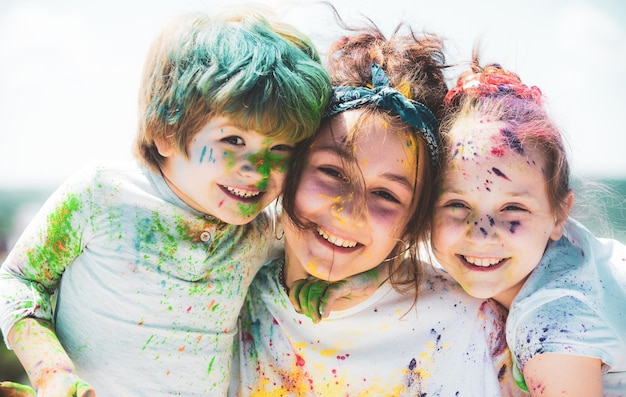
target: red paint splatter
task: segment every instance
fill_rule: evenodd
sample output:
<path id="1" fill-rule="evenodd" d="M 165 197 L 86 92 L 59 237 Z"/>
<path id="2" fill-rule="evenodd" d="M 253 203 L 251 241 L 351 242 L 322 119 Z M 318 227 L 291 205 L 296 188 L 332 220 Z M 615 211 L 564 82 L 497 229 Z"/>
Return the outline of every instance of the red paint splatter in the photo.
<path id="1" fill-rule="evenodd" d="M 503 157 L 505 153 L 504 149 L 501 147 L 493 147 L 491 150 L 491 154 L 497 157 Z"/>
<path id="2" fill-rule="evenodd" d="M 296 355 L 296 366 L 300 367 L 304 367 L 305 363 L 305 360 L 300 355 Z"/>

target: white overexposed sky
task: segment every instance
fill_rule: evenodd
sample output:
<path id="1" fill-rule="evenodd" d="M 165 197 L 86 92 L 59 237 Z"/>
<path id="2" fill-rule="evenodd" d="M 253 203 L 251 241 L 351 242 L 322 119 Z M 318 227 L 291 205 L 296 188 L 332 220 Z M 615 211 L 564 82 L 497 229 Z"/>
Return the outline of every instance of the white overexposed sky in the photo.
<path id="1" fill-rule="evenodd" d="M 150 42 L 167 21 L 183 11 L 211 11 L 236 1 L 216 0 L 93 0 L 0 0 L 0 189 L 39 187 L 49 189 L 55 187 L 81 166 L 93 159 L 130 159 L 130 148 L 135 133 L 137 93 L 143 62 Z M 626 2 L 619 0 L 535 0 L 517 1 L 475 0 L 338 0 L 332 2 L 347 22 L 357 23 L 367 15 L 388 35 L 400 21 L 408 22 L 417 30 L 425 30 L 440 34 L 446 39 L 449 61 L 468 60 L 475 40 L 481 38 L 482 62 L 498 62 L 518 73 L 527 84 L 539 86 L 547 97 L 549 110 L 565 133 L 569 145 L 574 175 L 589 177 L 603 176 L 626 177 L 626 124 L 622 119 L 626 111 Z M 277 8 L 279 14 L 313 38 L 322 54 L 329 42 L 340 34 L 328 10 L 312 1 L 292 1 L 264 0 L 263 4 Z"/>

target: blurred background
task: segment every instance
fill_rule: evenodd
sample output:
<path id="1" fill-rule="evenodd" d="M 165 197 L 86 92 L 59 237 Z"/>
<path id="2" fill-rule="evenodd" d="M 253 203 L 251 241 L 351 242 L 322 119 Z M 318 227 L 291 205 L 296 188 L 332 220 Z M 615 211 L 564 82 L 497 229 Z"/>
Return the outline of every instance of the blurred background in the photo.
<path id="1" fill-rule="evenodd" d="M 226 5 L 245 2 L 224 0 L 96 0 L 88 2 L 73 0 L 0 0 L 0 197 L 0 263 L 23 229 L 49 194 L 72 173 L 93 159 L 128 159 L 135 129 L 137 94 L 142 66 L 151 40 L 172 17 L 185 11 L 214 11 Z M 347 22 L 358 24 L 369 16 L 388 36 L 399 22 L 407 22 L 418 31 L 425 30 L 444 36 L 448 62 L 461 64 L 469 60 L 473 44 L 479 39 L 483 62 L 497 62 L 517 72 L 525 83 L 539 86 L 547 98 L 550 112 L 565 134 L 572 164 L 577 201 L 575 215 L 599 234 L 626 242 L 626 129 L 623 116 L 626 105 L 626 45 L 626 3 L 619 0 L 528 0 L 524 1 L 404 0 L 372 1 L 335 0 L 331 2 Z M 264 1 L 258 2 L 271 8 L 286 22 L 292 23 L 310 36 L 323 56 L 327 45 L 341 34 L 327 8 L 314 1 Z M 28 381 L 12 352 L 0 345 L 0 380 Z M 449 86 L 464 67 L 448 70 Z"/>

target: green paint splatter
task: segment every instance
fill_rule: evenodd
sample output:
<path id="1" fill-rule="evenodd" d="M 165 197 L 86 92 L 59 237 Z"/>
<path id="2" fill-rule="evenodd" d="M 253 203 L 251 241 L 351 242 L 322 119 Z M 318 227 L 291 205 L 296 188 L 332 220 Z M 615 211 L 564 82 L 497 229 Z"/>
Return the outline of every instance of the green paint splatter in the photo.
<path id="1" fill-rule="evenodd" d="M 143 352 L 154 337 L 154 335 L 151 335 L 146 342 L 142 348 L 142 350 Z"/>
<path id="2" fill-rule="evenodd" d="M 207 374 L 210 374 L 212 370 L 214 363 L 215 359 L 215 355 L 211 360 L 207 369 Z"/>
<path id="3" fill-rule="evenodd" d="M 248 157 L 248 159 L 252 164 L 258 173 L 259 173 L 264 177 L 257 186 L 258 189 L 263 190 L 267 190 L 270 175 L 272 170 L 283 173 L 285 172 L 289 157 L 284 155 L 274 153 L 269 150 L 264 150 Z"/>
<path id="4" fill-rule="evenodd" d="M 238 203 L 238 207 L 240 211 L 241 214 L 246 217 L 251 217 L 255 216 L 260 212 L 258 208 L 260 205 L 260 203 L 252 203 L 250 204 Z"/>
<path id="5" fill-rule="evenodd" d="M 43 279 L 51 281 L 60 278 L 65 269 L 73 259 L 76 256 L 80 253 L 81 247 L 80 231 L 75 230 L 72 226 L 72 220 L 73 216 L 81 207 L 81 201 L 74 195 L 69 195 L 66 201 L 60 204 L 48 217 L 48 229 L 45 233 L 45 240 L 42 246 L 39 246 L 28 252 L 28 262 L 36 269 L 43 273 L 36 276 L 37 279 Z"/>

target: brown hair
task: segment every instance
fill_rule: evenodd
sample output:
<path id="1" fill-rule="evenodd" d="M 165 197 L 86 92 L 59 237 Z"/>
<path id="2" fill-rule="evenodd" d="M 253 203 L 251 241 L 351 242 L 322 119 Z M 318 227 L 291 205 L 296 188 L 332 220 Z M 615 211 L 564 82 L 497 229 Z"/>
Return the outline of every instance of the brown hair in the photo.
<path id="1" fill-rule="evenodd" d="M 327 63 L 333 86 L 366 87 L 372 83 L 371 67 L 373 62 L 379 63 L 389 80 L 389 85 L 408 98 L 422 103 L 437 114 L 442 108 L 443 99 L 447 90 L 443 74 L 444 62 L 443 41 L 433 34 L 418 35 L 407 25 L 400 23 L 388 40 L 370 20 L 371 25 L 360 29 L 347 28 L 355 33 L 349 37 L 343 37 L 330 46 Z M 359 107 L 363 112 L 355 128 L 349 132 L 348 140 L 340 144 L 349 151 L 355 149 L 352 143 L 360 131 L 359 125 L 375 121 L 388 125 L 387 130 L 396 133 L 412 133 L 418 144 L 416 164 L 419 164 L 412 206 L 412 212 L 402 233 L 403 244 L 399 243 L 389 256 L 391 263 L 391 281 L 395 288 L 401 291 L 416 291 L 419 284 L 419 247 L 427 240 L 431 214 L 434 204 L 435 194 L 434 184 L 437 177 L 437 168 L 433 166 L 423 135 L 407 124 L 398 116 L 372 104 Z M 286 213 L 298 227 L 307 228 L 306 221 L 300 218 L 295 210 L 295 197 L 311 146 L 315 140 L 313 136 L 296 147 L 291 168 L 286 177 L 283 203 Z M 350 188 L 355 192 L 354 197 L 359 198 L 358 169 Z M 400 266 L 406 250 L 412 264 L 410 268 Z M 407 28 L 408 34 L 401 34 L 402 28 Z M 329 123 L 333 115 L 321 123 Z"/>
<path id="2" fill-rule="evenodd" d="M 174 20 L 153 42 L 145 63 L 139 98 L 139 123 L 135 152 L 140 159 L 154 170 L 159 170 L 164 160 L 157 150 L 155 140 L 167 140 L 180 152 L 187 154 L 187 143 L 214 116 L 226 116 L 239 128 L 257 131 L 270 137 L 298 142 L 312 135 L 317 128 L 330 93 L 330 80 L 311 41 L 293 27 L 267 19 L 272 15 L 256 7 L 248 11 L 233 7 L 213 16 L 200 13 L 188 14 Z"/>

